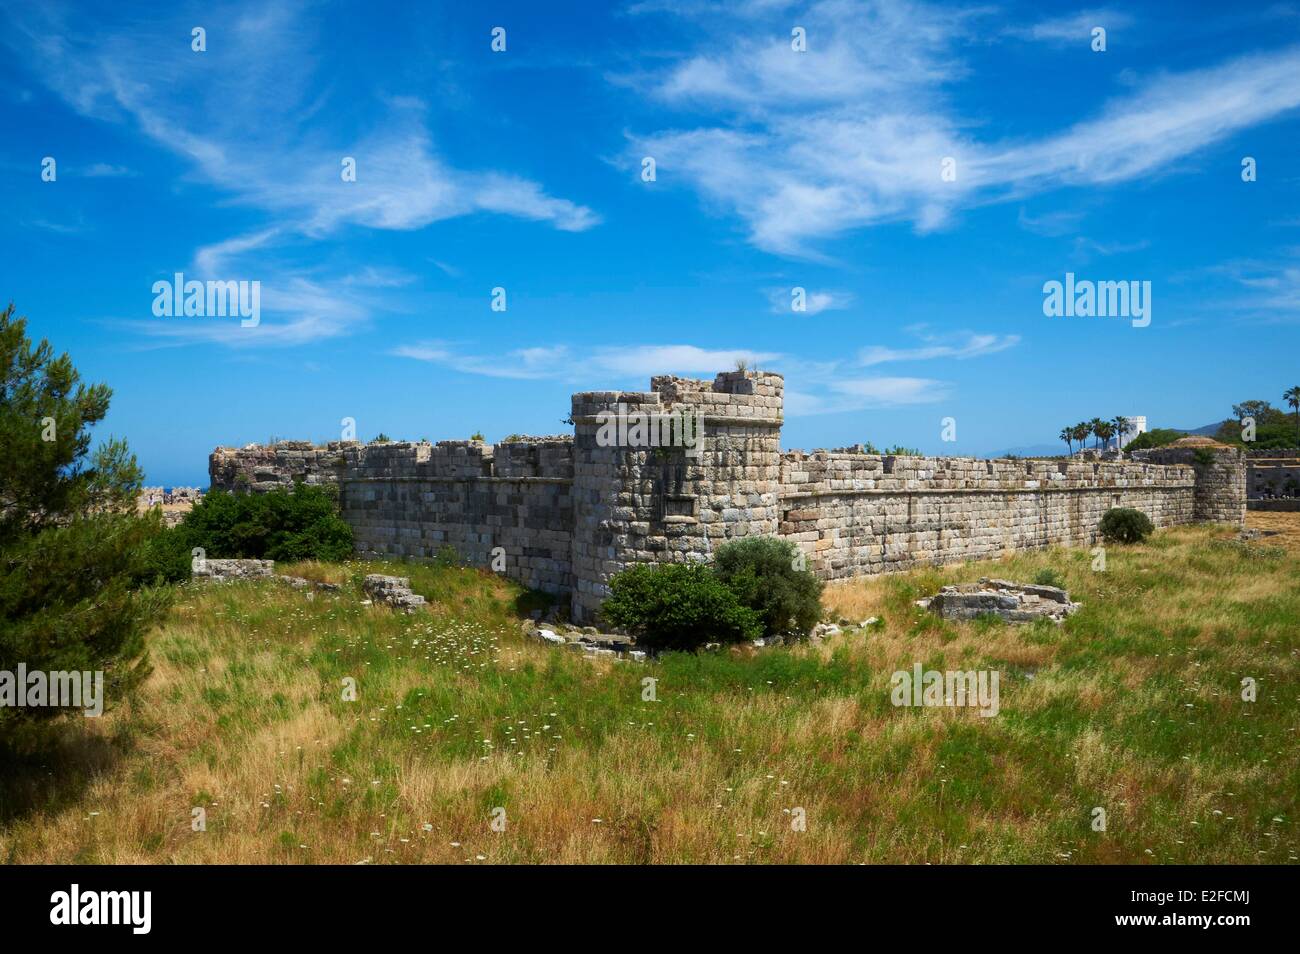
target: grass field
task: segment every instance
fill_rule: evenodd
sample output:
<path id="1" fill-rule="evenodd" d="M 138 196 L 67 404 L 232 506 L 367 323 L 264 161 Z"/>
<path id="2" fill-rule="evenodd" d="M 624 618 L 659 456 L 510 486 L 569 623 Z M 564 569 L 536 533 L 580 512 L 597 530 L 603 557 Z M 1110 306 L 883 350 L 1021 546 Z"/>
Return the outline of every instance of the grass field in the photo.
<path id="1" fill-rule="evenodd" d="M 350 863 L 367 862 L 1296 863 L 1300 758 L 1300 553 L 1262 541 L 1240 545 L 1226 528 L 1191 527 L 1158 533 L 1146 546 L 1108 548 L 1106 572 L 1093 572 L 1087 550 L 1058 550 L 865 580 L 827 590 L 833 613 L 885 622 L 814 645 L 663 657 L 649 665 L 589 659 L 523 639 L 516 614 L 528 597 L 497 577 L 462 569 L 393 564 L 434 606 L 429 614 L 404 616 L 361 604 L 357 579 L 376 564 L 280 568 L 345 584 L 340 594 L 308 593 L 272 581 L 188 587 L 150 645 L 154 672 L 136 702 L 98 719 L 69 719 L 37 758 L 7 755 L 0 776 L 0 858 L 7 862 Z M 1043 568 L 1054 568 L 1084 608 L 1062 626 L 943 623 L 911 605 L 943 584 L 991 575 L 1030 580 Z M 984 719 L 973 710 L 894 708 L 889 676 L 918 662 L 931 669 L 997 669 L 1001 674 L 1000 714 Z M 1257 680 L 1258 701 L 1242 701 L 1242 678 Z M 356 680 L 357 701 L 342 700 L 344 678 Z M 654 678 L 657 701 L 643 701 L 644 678 Z M 192 830 L 194 808 L 206 811 L 206 831 Z M 1097 807 L 1106 810 L 1106 832 L 1092 830 Z M 491 827 L 497 808 L 504 809 L 504 832 Z"/>

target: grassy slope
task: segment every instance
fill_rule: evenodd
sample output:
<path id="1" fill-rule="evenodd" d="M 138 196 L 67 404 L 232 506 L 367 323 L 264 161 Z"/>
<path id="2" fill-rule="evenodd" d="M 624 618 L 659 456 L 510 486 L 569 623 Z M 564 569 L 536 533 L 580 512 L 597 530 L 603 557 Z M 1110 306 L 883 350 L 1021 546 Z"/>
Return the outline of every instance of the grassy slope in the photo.
<path id="1" fill-rule="evenodd" d="M 12 862 L 460 862 L 469 861 L 608 862 L 1296 862 L 1300 715 L 1300 560 L 1265 548 L 1213 542 L 1226 531 L 1188 527 L 1160 534 L 1147 546 L 1109 549 L 1107 573 L 1092 573 L 1088 552 L 1063 550 L 856 582 L 830 590 L 830 603 L 851 617 L 884 616 L 885 628 L 840 636 L 823 646 L 668 658 L 646 666 L 592 660 L 523 640 L 515 623 L 515 587 L 468 570 L 393 565 L 436 605 L 431 615 L 399 616 L 360 603 L 354 579 L 377 566 L 299 567 L 305 575 L 348 582 L 343 595 L 307 594 L 273 582 L 190 588 L 151 647 L 155 671 L 136 708 L 65 726 L 64 745 L 33 764 L 4 767 L 0 793 L 0 859 Z M 940 585 L 991 574 L 1027 580 L 1051 565 L 1086 607 L 1062 627 L 942 623 L 910 605 Z M 890 705 L 889 674 L 919 661 L 929 668 L 996 668 L 1002 672 L 1001 715 L 987 720 L 970 711 L 896 709 Z M 1259 701 L 1242 702 L 1238 683 L 1245 674 L 1259 680 Z M 207 807 L 207 832 L 191 831 L 191 808 Z M 1107 809 L 1108 832 L 1091 831 L 1093 806 Z M 342 678 L 357 679 L 359 701 L 341 701 Z M 641 701 L 644 677 L 656 678 L 658 702 Z M 488 827 L 496 806 L 506 808 L 506 832 Z M 791 830 L 795 808 L 806 810 L 807 831 Z"/>

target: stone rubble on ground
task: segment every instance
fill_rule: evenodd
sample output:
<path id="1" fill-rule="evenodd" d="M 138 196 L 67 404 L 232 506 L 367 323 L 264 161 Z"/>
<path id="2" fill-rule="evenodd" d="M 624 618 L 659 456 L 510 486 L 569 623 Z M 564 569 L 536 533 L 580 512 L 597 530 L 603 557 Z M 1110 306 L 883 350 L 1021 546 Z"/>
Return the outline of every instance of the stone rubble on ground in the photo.
<path id="1" fill-rule="evenodd" d="M 602 634 L 593 626 L 576 627 L 557 624 L 540 626 L 530 618 L 521 624 L 521 631 L 525 637 L 558 646 L 565 646 L 590 658 L 614 658 L 643 662 L 648 654 L 644 651 L 635 649 L 635 640 L 629 636 L 618 634 Z"/>
<path id="2" fill-rule="evenodd" d="M 296 589 L 315 589 L 329 591 L 338 591 L 342 587 L 338 584 L 321 581 L 315 581 L 302 577 L 278 574 L 274 577 Z"/>
<path id="3" fill-rule="evenodd" d="M 273 573 L 274 560 L 238 559 L 216 559 L 208 558 L 195 561 L 192 570 L 192 577 L 197 580 L 220 582 L 271 577 Z"/>
<path id="4" fill-rule="evenodd" d="M 191 576 L 195 581 L 219 582 L 271 578 L 285 583 L 296 589 L 307 589 L 329 591 L 340 591 L 342 586 L 334 583 L 310 580 L 303 577 L 274 573 L 275 560 L 232 558 L 205 558 L 194 563 Z"/>
<path id="5" fill-rule="evenodd" d="M 810 638 L 815 641 L 840 635 L 843 631 L 839 623 L 823 622 L 815 625 L 810 633 Z"/>
<path id="6" fill-rule="evenodd" d="M 371 599 L 373 603 L 382 603 L 408 613 L 425 607 L 427 602 L 425 598 L 411 591 L 409 578 L 390 576 L 379 574 L 369 574 L 364 577 L 362 589 Z"/>
<path id="7" fill-rule="evenodd" d="M 1031 622 L 1038 619 L 1046 619 L 1059 623 L 1079 609 L 1083 604 L 1071 602 L 1067 592 L 1061 588 L 1036 584 L 1024 584 L 1000 579 L 982 578 L 976 583 L 944 586 L 936 596 L 916 601 L 916 605 L 951 620 L 971 620 L 983 615 L 994 615 L 1010 622 Z"/>
<path id="8" fill-rule="evenodd" d="M 578 627 L 566 624 L 539 625 L 535 619 L 523 620 L 520 628 L 525 637 L 558 646 L 563 645 L 587 658 L 611 658 L 642 662 L 650 656 L 647 651 L 636 648 L 636 641 L 633 637 L 621 634 L 605 634 L 591 626 Z M 878 617 L 872 617 L 859 624 L 849 624 L 845 627 L 829 622 L 819 623 L 810 634 L 810 641 L 817 644 L 823 639 L 846 632 L 854 633 L 879 622 Z M 745 644 L 757 649 L 783 646 L 791 641 L 791 637 L 780 635 L 755 638 Z M 725 647 L 717 641 L 704 644 L 703 651 L 720 651 Z"/>

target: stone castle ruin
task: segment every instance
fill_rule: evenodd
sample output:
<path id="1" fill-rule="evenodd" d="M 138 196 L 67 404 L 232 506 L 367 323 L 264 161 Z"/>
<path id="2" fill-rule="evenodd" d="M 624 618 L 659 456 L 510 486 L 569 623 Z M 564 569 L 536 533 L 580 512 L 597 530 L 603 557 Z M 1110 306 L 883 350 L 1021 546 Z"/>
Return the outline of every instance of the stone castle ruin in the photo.
<path id="1" fill-rule="evenodd" d="M 1249 509 L 1277 511 L 1300 511 L 1300 448 L 1247 450 L 1248 483 L 1247 488 Z"/>
<path id="2" fill-rule="evenodd" d="M 845 450 L 780 451 L 784 378 L 771 372 L 730 371 L 709 381 L 657 375 L 646 392 L 586 391 L 572 395 L 573 435 L 514 439 L 494 445 L 476 441 L 309 444 L 304 442 L 216 449 L 209 459 L 212 488 L 262 491 L 300 481 L 338 484 L 343 518 L 352 526 L 359 555 L 432 558 L 449 545 L 467 562 L 498 570 L 529 587 L 570 597 L 574 621 L 593 620 L 613 574 L 635 563 L 708 559 L 725 540 L 748 535 L 780 536 L 795 542 L 806 555 L 806 566 L 825 580 L 973 559 L 1056 544 L 1093 544 L 1102 514 L 1118 505 L 1142 510 L 1158 528 L 1200 520 L 1244 524 L 1247 474 L 1240 451 L 1217 444 L 1161 448 L 1124 461 L 1034 460 L 883 456 Z M 652 446 L 636 422 L 691 415 L 699 427 L 695 446 Z"/>

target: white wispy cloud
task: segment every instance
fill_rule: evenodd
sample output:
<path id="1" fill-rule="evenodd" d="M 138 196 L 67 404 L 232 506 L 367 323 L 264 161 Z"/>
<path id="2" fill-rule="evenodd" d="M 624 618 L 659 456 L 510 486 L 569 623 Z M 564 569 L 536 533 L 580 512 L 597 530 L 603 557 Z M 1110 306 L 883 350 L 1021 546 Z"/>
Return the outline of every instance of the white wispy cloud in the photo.
<path id="1" fill-rule="evenodd" d="M 778 353 L 757 352 L 747 349 L 705 349 L 690 345 L 641 345 L 628 347 L 602 347 L 593 350 L 589 358 L 595 367 L 608 373 L 642 377 L 660 373 L 705 374 L 711 376 L 719 371 L 731 369 L 741 360 L 752 366 L 765 365 L 780 358 Z"/>
<path id="2" fill-rule="evenodd" d="M 1076 232 L 1084 217 L 1084 213 L 1076 210 L 1060 210 L 1045 212 L 1038 215 L 1030 215 L 1023 206 L 1019 211 L 1017 221 L 1021 228 L 1034 234 L 1046 237 L 1058 237 Z"/>
<path id="3" fill-rule="evenodd" d="M 446 366 L 462 373 L 498 378 L 533 379 L 563 378 L 570 375 L 569 350 L 566 346 L 539 347 L 516 349 L 500 355 L 477 355 L 458 352 L 452 344 L 439 341 L 429 341 L 399 346 L 390 352 L 394 355 Z"/>
<path id="4" fill-rule="evenodd" d="M 173 16 L 117 30 L 51 4 L 13 15 L 11 26 L 20 54 L 31 57 L 52 88 L 80 113 L 104 120 L 129 122 L 157 145 L 191 160 L 200 176 L 242 202 L 282 216 L 281 226 L 321 235 L 346 225 L 398 230 L 418 229 L 436 221 L 478 212 L 492 212 L 545 222 L 563 230 L 584 230 L 600 222 L 598 214 L 583 205 L 548 195 L 538 183 L 496 170 L 458 170 L 440 157 L 426 127 L 426 104 L 414 96 L 382 99 L 371 128 L 340 132 L 325 123 L 317 73 L 322 67 L 312 45 L 316 29 L 299 3 L 270 3 L 249 10 L 213 16 L 208 22 L 212 40 L 206 53 L 196 53 L 175 37 L 189 37 L 190 20 Z M 344 156 L 356 159 L 356 182 L 344 182 L 340 174 Z"/>
<path id="5" fill-rule="evenodd" d="M 601 221 L 592 208 L 548 193 L 539 183 L 498 169 L 459 169 L 441 156 L 431 136 L 427 104 L 415 97 L 386 97 L 367 112 L 328 109 L 337 91 L 315 49 L 319 23 L 304 4 L 272 2 L 247 8 L 227 7 L 206 16 L 209 50 L 196 54 L 188 44 L 192 17 L 181 12 L 126 22 L 53 3 L 5 10 L 4 34 L 14 55 L 26 59 L 38 77 L 80 114 L 137 130 L 148 143 L 183 157 L 191 166 L 191 177 L 224 193 L 213 200 L 251 207 L 267 214 L 266 227 L 206 244 L 192 254 L 194 277 L 230 278 L 229 269 L 248 268 L 249 253 L 262 253 L 255 266 L 263 283 L 265 320 L 258 328 L 229 330 L 186 323 L 131 323 L 150 336 L 179 343 L 189 339 L 242 346 L 296 344 L 347 332 L 349 322 L 364 323 L 375 301 L 348 293 L 358 280 L 323 279 L 307 254 L 311 242 L 334 236 L 349 227 L 409 232 L 454 217 L 491 213 L 540 222 L 562 231 L 585 231 Z M 81 174 L 100 177 L 131 174 L 126 168 L 99 162 Z M 345 182 L 341 175 L 344 156 L 356 160 L 356 182 Z M 274 264 L 267 255 L 274 248 L 282 259 Z M 368 117 L 348 122 L 336 117 Z"/>
<path id="6" fill-rule="evenodd" d="M 465 373 L 501 378 L 569 380 L 590 388 L 605 380 L 609 386 L 643 390 L 652 375 L 671 373 L 708 378 L 743 361 L 748 365 L 784 373 L 786 410 L 788 416 L 823 414 L 934 403 L 947 399 L 952 394 L 952 383 L 932 377 L 865 375 L 861 369 L 890 361 L 950 359 L 961 360 L 995 353 L 1016 345 L 1020 337 L 966 333 L 958 343 L 940 343 L 937 336 L 925 336 L 921 327 L 912 330 L 930 344 L 916 349 L 866 348 L 855 359 L 818 361 L 782 353 L 706 348 L 684 344 L 579 347 L 563 345 L 516 349 L 500 354 L 477 354 L 461 350 L 453 343 L 434 340 L 401 345 L 389 353 L 442 366 Z"/>
<path id="7" fill-rule="evenodd" d="M 920 347 L 899 349 L 880 346 L 871 346 L 861 349 L 858 354 L 858 363 L 864 367 L 883 363 L 905 361 L 922 361 L 943 358 L 966 359 L 996 353 L 1015 346 L 1021 340 L 1019 335 L 976 334 L 956 332 L 942 336 L 932 335 L 923 336 L 927 343 Z M 962 339 L 952 342 L 953 338 Z"/>
<path id="8" fill-rule="evenodd" d="M 77 215 L 77 222 L 59 222 L 44 218 L 39 218 L 28 220 L 27 224 L 39 229 L 61 235 L 71 235 L 82 234 L 92 230 L 81 215 Z"/>
<path id="9" fill-rule="evenodd" d="M 1027 40 L 1044 41 L 1058 46 L 1075 43 L 1086 49 L 1091 40 L 1091 31 L 1097 27 L 1105 28 L 1109 44 L 1111 31 L 1128 27 L 1134 22 L 1132 16 L 1123 12 L 1105 9 L 1098 9 L 1080 12 L 1024 24 L 1013 24 L 1004 30 L 1005 35 Z"/>
<path id="10" fill-rule="evenodd" d="M 134 171 L 125 166 L 102 163 L 93 163 L 79 173 L 83 176 L 89 178 L 112 178 L 131 177 L 135 175 Z"/>
<path id="11" fill-rule="evenodd" d="M 1247 259 L 1230 261 L 1206 270 L 1207 274 L 1226 277 L 1240 289 L 1240 293 L 1205 302 L 1214 310 L 1228 310 L 1250 320 L 1271 323 L 1300 323 L 1300 247 L 1291 246 L 1280 249 L 1278 257 L 1266 259 Z"/>
<path id="12" fill-rule="evenodd" d="M 446 342 L 428 341 L 396 347 L 391 354 L 447 366 L 466 373 L 509 378 L 591 379 L 593 373 L 624 383 L 664 373 L 712 375 L 721 370 L 733 367 L 742 360 L 752 366 L 773 361 L 781 355 L 740 349 L 720 350 L 703 349 L 692 345 L 645 345 L 607 346 L 581 349 L 581 361 L 576 361 L 573 349 L 564 345 L 515 349 L 501 355 L 479 355 L 460 352 Z"/>
<path id="13" fill-rule="evenodd" d="M 192 265 L 202 279 L 222 277 L 230 272 L 233 267 L 233 262 L 246 253 L 265 248 L 283 235 L 279 228 L 269 228 L 242 235 L 236 236 L 203 246 L 197 249 L 193 257 Z"/>
<path id="14" fill-rule="evenodd" d="M 805 289 L 803 298 L 804 310 L 798 314 L 812 315 L 831 310 L 840 310 L 848 308 L 853 302 L 853 295 L 847 291 Z M 764 289 L 772 312 L 778 314 L 793 314 L 793 287 Z"/>
<path id="15" fill-rule="evenodd" d="M 949 386 L 943 382 L 932 379 L 913 377 L 882 377 L 845 380 L 832 383 L 832 390 L 846 396 L 868 402 L 867 406 L 887 406 L 937 402 L 948 397 Z"/>
<path id="16" fill-rule="evenodd" d="M 785 413 L 788 418 L 876 409 L 894 408 L 939 402 L 947 399 L 952 393 L 951 383 L 931 378 L 882 376 L 861 378 L 837 378 L 827 381 L 803 380 L 788 377 L 785 395 Z"/>
<path id="17" fill-rule="evenodd" d="M 375 298 L 353 293 L 341 282 L 315 279 L 302 274 L 280 274 L 268 281 L 253 279 L 260 282 L 260 320 L 256 326 L 243 327 L 239 317 L 157 317 L 141 320 L 130 319 L 114 323 L 147 339 L 152 346 L 177 347 L 190 344 L 218 344 L 237 349 L 277 348 L 297 346 L 345 335 L 367 326 L 379 303 Z M 142 301 L 149 302 L 152 298 L 144 297 L 142 287 Z M 186 280 L 197 277 L 187 273 Z"/>
<path id="18" fill-rule="evenodd" d="M 689 182 L 713 207 L 729 210 L 742 220 L 754 245 L 781 255 L 817 257 L 816 242 L 852 230 L 895 221 L 910 221 L 921 231 L 944 227 L 961 208 L 1027 197 L 1067 186 L 1102 186 L 1179 170 L 1179 161 L 1214 143 L 1300 106 L 1300 48 L 1292 47 L 1233 59 L 1212 67 L 1131 78 L 1131 88 L 1072 126 L 1010 141 L 977 139 L 979 125 L 955 113 L 946 91 L 967 76 L 958 52 L 987 9 L 954 10 L 898 0 L 878 0 L 858 6 L 835 0 L 821 0 L 798 17 L 809 35 L 807 52 L 792 52 L 787 35 L 774 26 L 785 14 L 750 25 L 742 21 L 725 47 L 714 46 L 687 56 L 651 77 L 650 96 L 701 118 L 671 129 L 629 135 L 629 157 L 654 156 L 661 171 Z M 1038 27 L 1044 38 L 1074 28 L 1060 22 Z M 940 177 L 944 158 L 955 159 L 955 181 Z"/>
<path id="19" fill-rule="evenodd" d="M 1086 263 L 1096 256 L 1108 257 L 1116 255 L 1121 255 L 1144 250 L 1151 246 L 1150 240 L 1142 239 L 1130 242 L 1110 242 L 1100 241 L 1084 236 L 1079 236 L 1074 239 L 1072 257 L 1077 261 Z"/>

